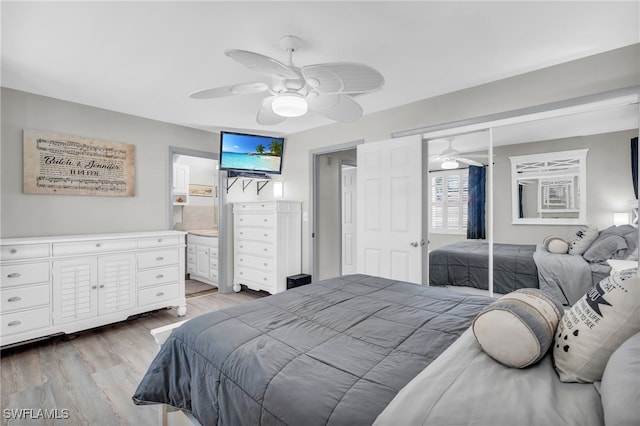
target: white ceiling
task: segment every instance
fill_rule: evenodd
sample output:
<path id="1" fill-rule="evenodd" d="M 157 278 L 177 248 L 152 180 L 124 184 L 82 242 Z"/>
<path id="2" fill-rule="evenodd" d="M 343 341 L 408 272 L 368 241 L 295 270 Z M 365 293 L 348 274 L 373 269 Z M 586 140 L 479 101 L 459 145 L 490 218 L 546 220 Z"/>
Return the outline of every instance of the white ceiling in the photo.
<path id="1" fill-rule="evenodd" d="M 55 2 L 2 1 L 2 86 L 143 117 L 208 130 L 231 129 L 271 134 L 290 134 L 332 122 L 314 113 L 269 128 L 256 124 L 255 117 L 262 94 L 206 100 L 189 99 L 188 93 L 203 89 L 264 79 L 223 54 L 230 47 L 258 52 L 286 62 L 288 57 L 279 47 L 279 38 L 287 33 L 300 37 L 305 43 L 293 58 L 296 65 L 343 61 L 360 62 L 377 68 L 387 80 L 382 90 L 357 97 L 366 114 L 640 42 L 638 1 L 467 2 L 445 1 L 382 2 L 378 1 L 332 2 L 327 1 L 143 2 Z"/>

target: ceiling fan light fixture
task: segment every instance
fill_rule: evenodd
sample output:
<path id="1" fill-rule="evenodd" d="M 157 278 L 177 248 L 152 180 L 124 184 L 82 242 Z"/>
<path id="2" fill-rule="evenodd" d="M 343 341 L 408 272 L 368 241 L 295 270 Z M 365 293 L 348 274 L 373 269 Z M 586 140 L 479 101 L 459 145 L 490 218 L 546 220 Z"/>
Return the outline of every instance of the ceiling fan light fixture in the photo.
<path id="1" fill-rule="evenodd" d="M 441 168 L 447 170 L 452 169 L 456 169 L 459 167 L 459 163 L 457 161 L 453 160 L 443 160 L 441 164 Z"/>
<path id="2" fill-rule="evenodd" d="M 287 93 L 276 96 L 272 104 L 273 113 L 285 117 L 298 117 L 307 113 L 308 109 L 307 101 L 300 94 L 294 93 Z"/>

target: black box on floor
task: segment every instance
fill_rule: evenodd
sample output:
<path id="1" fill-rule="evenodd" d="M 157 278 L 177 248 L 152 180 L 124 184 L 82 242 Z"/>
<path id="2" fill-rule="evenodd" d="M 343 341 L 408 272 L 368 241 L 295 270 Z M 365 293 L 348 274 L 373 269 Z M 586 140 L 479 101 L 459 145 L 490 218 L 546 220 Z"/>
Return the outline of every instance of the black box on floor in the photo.
<path id="1" fill-rule="evenodd" d="M 297 287 L 311 283 L 311 275 L 307 274 L 299 274 L 287 277 L 287 289 L 289 289 Z"/>

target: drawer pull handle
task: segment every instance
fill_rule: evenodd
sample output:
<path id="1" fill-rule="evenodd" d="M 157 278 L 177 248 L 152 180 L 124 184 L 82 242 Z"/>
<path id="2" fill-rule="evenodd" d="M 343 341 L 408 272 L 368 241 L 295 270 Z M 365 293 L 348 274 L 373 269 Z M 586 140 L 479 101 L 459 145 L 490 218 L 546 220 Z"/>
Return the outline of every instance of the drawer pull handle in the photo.
<path id="1" fill-rule="evenodd" d="M 106 286 L 103 284 L 99 286 L 99 288 L 103 288 Z"/>
<path id="2" fill-rule="evenodd" d="M 266 252 L 269 250 L 266 248 L 262 249 Z"/>
<path id="3" fill-rule="evenodd" d="M 156 258 L 156 261 L 160 261 L 164 260 L 164 257 L 160 256 Z"/>
<path id="4" fill-rule="evenodd" d="M 12 254 L 13 254 L 17 253 L 17 249 L 13 248 L 15 249 L 11 249 L 10 252 Z"/>
<path id="5" fill-rule="evenodd" d="M 99 248 L 100 246 L 101 248 L 101 244 L 99 243 L 98 242 L 95 246 Z"/>
<path id="6" fill-rule="evenodd" d="M 162 238 L 158 238 L 157 242 L 160 243 L 163 241 Z"/>
<path id="7" fill-rule="evenodd" d="M 239 234 L 242 235 L 245 233 L 241 231 Z"/>
<path id="8" fill-rule="evenodd" d="M 16 326 L 21 324 L 21 321 L 19 320 L 15 320 L 10 322 L 9 321 L 8 326 Z"/>
<path id="9" fill-rule="evenodd" d="M 156 279 L 160 279 L 164 277 L 164 275 L 162 274 L 158 274 L 157 276 L 156 274 Z"/>
<path id="10" fill-rule="evenodd" d="M 17 296 L 15 296 L 10 298 L 9 297 L 8 302 L 16 302 L 21 300 L 21 297 Z"/>
<path id="11" fill-rule="evenodd" d="M 94 285 L 93 284 L 92 289 L 97 289 L 97 287 L 98 286 Z"/>
<path id="12" fill-rule="evenodd" d="M 267 220 L 265 217 L 264 222 L 268 222 L 268 218 Z"/>
<path id="13" fill-rule="evenodd" d="M 7 278 L 17 278 L 21 276 L 21 274 L 16 272 L 15 273 L 11 273 L 7 275 Z"/>
<path id="14" fill-rule="evenodd" d="M 242 218 L 240 218 L 240 221 L 244 221 L 244 219 Z"/>
<path id="15" fill-rule="evenodd" d="M 164 292 L 159 292 L 155 295 L 159 297 L 164 295 Z"/>
<path id="16" fill-rule="evenodd" d="M 244 273 L 243 272 L 239 272 L 239 275 L 243 275 Z"/>
<path id="17" fill-rule="evenodd" d="M 264 281 L 268 281 L 268 278 L 264 277 L 263 278 Z"/>
<path id="18" fill-rule="evenodd" d="M 268 234 L 266 233 L 263 235 L 266 237 L 268 237 Z"/>
<path id="19" fill-rule="evenodd" d="M 268 266 L 268 262 L 267 264 L 265 261 L 264 266 Z"/>

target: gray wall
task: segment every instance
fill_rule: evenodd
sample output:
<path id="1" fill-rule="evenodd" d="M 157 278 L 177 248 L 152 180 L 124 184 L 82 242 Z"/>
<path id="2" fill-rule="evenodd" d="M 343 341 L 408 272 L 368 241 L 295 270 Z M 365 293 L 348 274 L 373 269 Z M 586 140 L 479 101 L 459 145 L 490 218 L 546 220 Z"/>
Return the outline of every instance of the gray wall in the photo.
<path id="1" fill-rule="evenodd" d="M 203 151 L 213 151 L 218 149 L 218 135 L 202 131 L 87 106 L 2 88 L 1 93 L 2 108 L 1 112 L 0 177 L 1 198 L 0 213 L 1 238 L 18 237 L 155 230 L 166 229 L 168 225 L 169 145 Z M 132 197 L 114 197 L 24 194 L 22 190 L 23 180 L 23 129 L 34 129 L 131 144 L 136 146 L 136 195 Z"/>
<path id="2" fill-rule="evenodd" d="M 390 138 L 392 133 L 526 107 L 640 84 L 640 65 L 639 45 L 631 46 L 483 85 L 424 100 L 381 112 L 369 114 L 352 123 L 337 123 L 291 135 L 287 139 L 288 146 L 283 165 L 283 174 L 287 187 L 287 198 L 303 201 L 303 211 L 309 212 L 309 175 L 307 158 L 309 150 L 346 143 L 350 141 L 363 139 L 368 142 Z M 310 234 L 309 221 L 303 221 L 303 272 L 309 272 Z"/>

